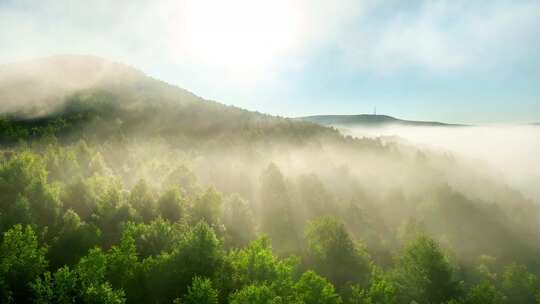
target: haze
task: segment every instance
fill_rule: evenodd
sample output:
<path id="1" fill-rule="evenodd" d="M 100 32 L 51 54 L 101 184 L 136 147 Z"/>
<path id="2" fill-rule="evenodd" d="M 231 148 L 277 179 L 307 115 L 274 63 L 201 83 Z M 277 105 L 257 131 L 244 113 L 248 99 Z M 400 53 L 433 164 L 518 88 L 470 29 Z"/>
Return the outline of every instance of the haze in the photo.
<path id="1" fill-rule="evenodd" d="M 325 113 L 370 113 L 375 105 L 384 113 L 416 120 L 434 120 L 457 123 L 473 123 L 538 122 L 540 110 L 540 25 L 540 3 L 534 0 L 458 1 L 341 0 L 337 1 L 303 0 L 252 1 L 240 0 L 225 1 L 201 0 L 115 1 L 97 0 L 91 5 L 78 1 L 46 0 L 0 0 L 0 64 L 59 54 L 83 54 L 96 55 L 133 66 L 157 78 L 190 90 L 200 96 L 260 112 L 291 117 Z"/>
<path id="2" fill-rule="evenodd" d="M 397 136 L 407 143 L 423 149 L 431 150 L 441 153 L 450 153 L 468 160 L 472 161 L 471 165 L 486 166 L 496 170 L 500 178 L 505 180 L 522 191 L 529 197 L 539 201 L 540 197 L 540 158 L 540 127 L 532 125 L 484 125 L 482 126 L 460 127 L 421 127 L 391 126 L 378 128 L 346 127 L 340 128 L 347 134 L 359 137 L 368 137 L 372 138 Z"/>
<path id="3" fill-rule="evenodd" d="M 0 0 L 0 303 L 172 304 L 540 304 L 540 5 L 539 0 L 334 0 L 155 0 L 81 1 L 59 0 Z"/>

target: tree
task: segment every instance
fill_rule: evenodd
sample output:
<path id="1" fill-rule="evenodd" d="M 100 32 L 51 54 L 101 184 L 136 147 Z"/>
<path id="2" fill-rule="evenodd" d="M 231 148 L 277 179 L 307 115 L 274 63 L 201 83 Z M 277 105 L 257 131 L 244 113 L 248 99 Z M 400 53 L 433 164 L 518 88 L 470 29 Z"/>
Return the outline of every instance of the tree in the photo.
<path id="1" fill-rule="evenodd" d="M 507 296 L 509 303 L 535 303 L 539 287 L 539 282 L 537 276 L 529 272 L 525 266 L 516 263 L 512 263 L 506 267 L 502 275 L 502 280 L 501 284 L 503 293 Z"/>
<path id="2" fill-rule="evenodd" d="M 316 175 L 312 174 L 310 175 L 304 175 L 299 178 L 298 186 L 298 190 L 303 207 L 308 216 L 308 220 L 312 220 L 322 216 L 330 214 L 335 211 L 333 199 L 330 193 L 326 190 L 324 185 Z"/>
<path id="3" fill-rule="evenodd" d="M 89 220 L 91 215 L 96 211 L 98 203 L 98 197 L 95 179 L 79 179 L 74 182 L 66 185 L 63 195 L 64 207 L 72 210 L 80 216 L 83 221 Z"/>
<path id="4" fill-rule="evenodd" d="M 253 241 L 246 247 L 242 249 L 233 249 L 227 257 L 226 263 L 230 268 L 230 273 L 227 273 L 228 277 L 222 278 L 221 288 L 226 291 L 238 290 L 246 286 L 265 286 L 271 289 L 272 297 L 278 297 L 285 302 L 290 303 L 294 302 L 296 298 L 294 287 L 294 278 L 297 273 L 298 261 L 293 258 L 285 259 L 280 259 L 273 254 L 268 238 L 262 237 Z M 261 292 L 258 289 L 249 292 Z"/>
<path id="5" fill-rule="evenodd" d="M 71 303 L 94 304 L 124 304 L 125 300 L 123 291 L 114 290 L 108 282 L 99 282 L 95 281 L 90 284 L 86 282 L 83 284 L 81 276 L 82 274 L 77 271 L 72 271 L 67 266 L 58 269 L 52 277 L 50 273 L 46 273 L 43 278 L 38 278 L 31 286 L 34 292 L 34 303 L 43 304 L 58 304 Z"/>
<path id="6" fill-rule="evenodd" d="M 44 164 L 41 158 L 37 155 L 26 150 L 25 152 L 17 153 L 7 161 L 0 163 L 0 210 L 4 212 L 9 209 L 11 205 L 15 202 L 19 195 L 27 196 L 31 188 L 37 184 L 45 184 L 47 179 L 47 172 Z"/>
<path id="7" fill-rule="evenodd" d="M 285 302 L 281 297 L 277 296 L 274 292 L 269 286 L 263 285 L 250 285 L 245 287 L 231 295 L 229 303 L 232 304 L 283 304 L 288 303 L 292 304 L 295 302 Z M 295 303 L 299 304 L 302 302 L 297 302 Z"/>
<path id="8" fill-rule="evenodd" d="M 107 268 L 106 275 L 107 281 L 111 283 L 115 287 L 121 288 L 125 290 L 130 286 L 135 276 L 135 271 L 138 265 L 138 259 L 134 241 L 130 234 L 123 234 L 120 244 L 111 248 L 106 256 L 107 260 Z"/>
<path id="9" fill-rule="evenodd" d="M 185 192 L 186 196 L 190 197 L 194 195 L 194 194 L 198 192 L 198 185 L 197 178 L 193 172 L 185 165 L 180 165 L 169 174 L 164 182 L 163 186 L 170 188 L 178 188 Z"/>
<path id="10" fill-rule="evenodd" d="M 129 203 L 137 212 L 144 222 L 149 223 L 156 215 L 156 203 L 154 198 L 154 194 L 148 185 L 144 180 L 140 180 L 134 187 L 131 191 L 129 198 Z"/>
<path id="11" fill-rule="evenodd" d="M 192 285 L 188 288 L 188 292 L 182 299 L 182 301 L 175 301 L 175 303 L 190 304 L 218 304 L 218 294 L 216 290 L 212 287 L 212 283 L 210 279 L 198 277 L 194 277 Z"/>
<path id="12" fill-rule="evenodd" d="M 63 216 L 58 235 L 54 240 L 50 242 L 49 253 L 48 255 L 52 268 L 55 269 L 65 265 L 73 265 L 77 263 L 81 257 L 85 255 L 88 251 L 90 249 L 96 246 L 100 243 L 102 231 L 93 224 L 87 224 L 80 219 L 77 213 L 70 209 L 68 209 Z"/>
<path id="13" fill-rule="evenodd" d="M 415 301 L 419 303 L 443 303 L 451 299 L 459 297 L 459 283 L 454 278 L 453 269 L 447 258 L 434 240 L 425 235 L 421 235 L 407 245 L 398 260 L 394 274 L 394 281 L 398 289 L 398 296 L 405 302 Z"/>
<path id="14" fill-rule="evenodd" d="M 330 280 L 333 284 L 339 288 L 348 283 L 366 283 L 370 272 L 369 259 L 366 253 L 360 247 L 355 244 L 342 223 L 331 217 L 325 217 L 310 223 L 306 230 L 306 235 L 310 258 L 316 271 Z"/>
<path id="15" fill-rule="evenodd" d="M 274 255 L 268 238 L 263 237 L 253 241 L 245 248 L 231 251 L 228 258 L 233 270 L 233 278 L 237 287 L 245 285 L 258 284 L 269 284 L 281 280 L 287 280 L 291 279 L 294 271 L 294 266 L 291 261 L 281 260 Z"/>
<path id="16" fill-rule="evenodd" d="M 370 283 L 368 289 L 363 289 L 357 285 L 351 287 L 351 293 L 347 302 L 349 304 L 398 304 L 396 289 L 392 282 L 385 277 L 381 270 L 375 267 L 372 274 Z"/>
<path id="17" fill-rule="evenodd" d="M 184 216 L 185 210 L 185 202 L 179 190 L 174 188 L 171 188 L 162 195 L 157 202 L 159 213 L 163 218 L 168 220 L 174 223 L 180 220 Z"/>
<path id="18" fill-rule="evenodd" d="M 133 222 L 126 223 L 123 234 L 128 234 L 132 239 L 133 237 L 136 247 L 137 253 L 142 259 L 153 255 L 157 255 L 163 252 L 168 252 L 173 249 L 174 245 L 178 243 L 183 232 L 184 227 L 179 225 L 172 225 L 169 221 L 158 218 L 147 224 L 141 223 L 131 223 Z"/>
<path id="19" fill-rule="evenodd" d="M 190 221 L 195 224 L 201 221 L 205 222 L 209 225 L 217 232 L 222 232 L 222 227 L 221 220 L 222 216 L 223 200 L 221 194 L 212 187 L 210 187 L 203 193 L 196 198 L 191 209 L 190 217 Z"/>
<path id="20" fill-rule="evenodd" d="M 226 230 L 226 244 L 238 248 L 246 245 L 255 238 L 255 225 L 252 212 L 248 205 L 248 203 L 235 194 L 226 201 L 224 213 L 224 223 Z"/>
<path id="21" fill-rule="evenodd" d="M 488 282 L 483 282 L 479 284 L 472 287 L 469 291 L 464 302 L 466 304 L 501 304 L 505 303 L 504 295 L 491 284 Z M 519 303 L 517 302 L 509 302 L 512 303 Z"/>
<path id="22" fill-rule="evenodd" d="M 15 154 L 12 158 L 5 162 L 0 163 L 0 213 L 8 220 L 1 220 L 7 224 L 31 222 L 32 224 L 36 224 L 38 229 L 43 229 L 47 226 L 49 230 L 54 230 L 56 226 L 62 204 L 59 197 L 59 188 L 48 184 L 47 181 L 47 172 L 42 158 L 31 152 L 27 151 Z M 5 226 L 0 228 L 7 229 L 10 228 Z"/>
<path id="23" fill-rule="evenodd" d="M 195 276 L 210 278 L 214 278 L 221 269 L 223 264 L 224 256 L 220 242 L 211 227 L 204 222 L 200 222 L 184 233 L 178 243 L 172 248 L 170 253 L 164 252 L 157 256 L 148 258 L 143 263 L 142 268 L 145 269 L 145 280 L 148 285 L 149 296 L 150 300 L 158 302 L 170 302 L 179 297 L 187 292 L 187 288 Z"/>
<path id="24" fill-rule="evenodd" d="M 341 304 L 342 302 L 340 296 L 334 291 L 334 286 L 325 279 L 321 277 L 312 271 L 309 271 L 304 273 L 300 279 L 295 285 L 295 290 L 299 299 L 305 303 L 316 304 Z"/>
<path id="25" fill-rule="evenodd" d="M 279 253 L 288 254 L 300 252 L 300 238 L 298 234 L 299 227 L 296 226 L 292 205 L 292 201 L 284 178 L 278 167 L 272 163 L 268 167 L 262 174 L 260 195 L 261 205 L 261 231 L 267 234 L 275 245 L 276 249 Z"/>
<path id="26" fill-rule="evenodd" d="M 47 269 L 47 262 L 45 258 L 46 249 L 38 245 L 37 238 L 32 228 L 29 225 L 24 228 L 20 225 L 16 225 L 12 228 L 4 233 L 2 242 L 0 246 L 0 298 L 3 303 L 20 303 L 29 302 L 31 297 L 31 290 L 28 283 L 33 281 Z"/>
<path id="27" fill-rule="evenodd" d="M 179 266 L 177 269 L 181 271 L 185 279 L 188 279 L 188 283 L 196 276 L 213 277 L 214 273 L 218 270 L 223 260 L 223 254 L 220 241 L 217 238 L 212 228 L 203 222 L 200 222 L 189 230 L 185 234 L 180 241 L 179 245 L 172 251 L 171 258 L 173 263 Z"/>
<path id="28" fill-rule="evenodd" d="M 140 221 L 141 218 L 139 213 L 132 208 L 130 204 L 125 202 L 123 192 L 121 187 L 118 183 L 111 179 L 103 179 L 100 186 L 101 187 L 99 199 L 97 206 L 97 210 L 92 214 L 92 219 L 102 231 L 108 232 L 103 235 L 103 247 L 108 248 L 120 241 L 122 232 L 123 224 L 130 221 Z"/>
<path id="29" fill-rule="evenodd" d="M 92 250 L 71 270 L 67 265 L 59 269 L 53 275 L 47 273 L 30 285 L 34 293 L 34 302 L 39 303 L 59 303 L 57 304 L 70 303 L 99 304 L 123 304 L 125 301 L 125 296 L 123 290 L 114 290 L 106 280 L 107 266 L 107 256 L 98 248 Z"/>

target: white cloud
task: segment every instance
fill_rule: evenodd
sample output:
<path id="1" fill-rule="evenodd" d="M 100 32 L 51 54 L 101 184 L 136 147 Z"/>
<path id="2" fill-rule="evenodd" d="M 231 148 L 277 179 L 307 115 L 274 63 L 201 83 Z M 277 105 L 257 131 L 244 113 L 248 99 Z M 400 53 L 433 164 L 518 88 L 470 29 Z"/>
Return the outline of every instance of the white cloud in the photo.
<path id="1" fill-rule="evenodd" d="M 404 9 L 396 11 L 384 18 L 370 18 L 359 20 L 358 30 L 345 34 L 351 36 L 351 41 L 339 44 L 348 65 L 355 63 L 356 68 L 366 68 L 377 72 L 388 73 L 405 68 L 418 67 L 433 72 L 443 72 L 490 68 L 498 64 L 507 64 L 529 55 L 536 56 L 540 42 L 540 1 L 501 1 L 497 2 L 471 1 L 425 1 L 417 9 Z M 380 7 L 374 7 L 373 14 L 377 12 Z"/>
<path id="2" fill-rule="evenodd" d="M 220 1 L 205 0 L 115 1 L 95 0 L 89 6 L 87 2 L 52 0 L 37 1 L 22 0 L 0 5 L 0 62 L 55 53 L 92 53 L 143 66 L 150 66 L 157 61 L 195 69 L 225 82 L 256 83 L 295 68 L 299 69 L 317 52 L 327 49 L 338 49 L 337 58 L 348 69 L 389 73 L 416 66 L 432 72 L 459 71 L 511 62 L 538 50 L 540 33 L 538 22 L 540 18 L 540 1 L 424 1 L 414 7 L 407 7 L 408 2 L 371 0 L 359 1 L 287 0 L 265 1 L 242 0 Z"/>
<path id="3" fill-rule="evenodd" d="M 89 6 L 87 2 L 52 0 L 37 1 L 22 0 L 0 4 L 0 38 L 3 45 L 0 49 L 0 62 L 59 53 L 90 53 L 137 64 L 151 65 L 152 61 L 168 62 L 173 65 L 191 66 L 207 73 L 219 74 L 224 81 L 250 81 L 268 77 L 282 68 L 301 66 L 303 57 L 326 42 L 326 37 L 329 37 L 366 6 L 353 0 L 344 0 L 340 2 L 297 0 L 254 1 L 250 0 L 199 0 L 117 1 L 95 0 Z"/>

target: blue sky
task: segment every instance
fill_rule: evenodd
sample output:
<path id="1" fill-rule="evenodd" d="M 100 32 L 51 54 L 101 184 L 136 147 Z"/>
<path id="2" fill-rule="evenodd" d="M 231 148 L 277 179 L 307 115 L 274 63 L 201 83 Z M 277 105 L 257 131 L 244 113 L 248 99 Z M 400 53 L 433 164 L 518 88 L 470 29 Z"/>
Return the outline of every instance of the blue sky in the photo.
<path id="1" fill-rule="evenodd" d="M 40 0 L 0 0 L 0 63 L 64 53 L 77 53 L 98 55 L 137 67 L 152 76 L 183 87 L 203 97 L 253 110 L 285 116 L 370 113 L 377 106 L 378 112 L 403 118 L 467 123 L 540 121 L 540 0 L 498 1 L 437 1 L 323 0 L 225 1 L 199 0 L 117 1 L 95 0 L 91 5 L 84 1 Z"/>

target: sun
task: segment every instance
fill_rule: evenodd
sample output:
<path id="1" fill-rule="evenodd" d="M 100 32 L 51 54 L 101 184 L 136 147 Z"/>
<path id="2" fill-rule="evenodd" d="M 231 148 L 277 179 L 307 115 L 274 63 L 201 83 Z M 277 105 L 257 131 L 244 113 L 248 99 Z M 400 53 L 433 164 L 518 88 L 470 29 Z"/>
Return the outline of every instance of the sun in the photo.
<path id="1" fill-rule="evenodd" d="M 192 61 L 206 65 L 243 71 L 254 72 L 271 66 L 288 54 L 298 48 L 305 33 L 304 28 L 304 13 L 296 1 L 245 1 L 239 0 L 221 1 L 199 0 L 185 0 L 178 6 L 177 21 L 174 25 L 175 47 L 179 55 L 189 57 Z"/>

